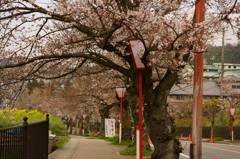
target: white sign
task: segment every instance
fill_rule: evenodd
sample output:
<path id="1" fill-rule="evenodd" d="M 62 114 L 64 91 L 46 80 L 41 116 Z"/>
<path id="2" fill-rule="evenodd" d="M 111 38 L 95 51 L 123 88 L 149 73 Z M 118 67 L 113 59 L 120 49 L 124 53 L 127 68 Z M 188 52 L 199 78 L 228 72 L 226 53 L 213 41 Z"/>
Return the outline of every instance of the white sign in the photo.
<path id="1" fill-rule="evenodd" d="M 111 137 L 115 136 L 115 119 L 107 119 L 106 117 L 105 122 L 105 137 Z"/>

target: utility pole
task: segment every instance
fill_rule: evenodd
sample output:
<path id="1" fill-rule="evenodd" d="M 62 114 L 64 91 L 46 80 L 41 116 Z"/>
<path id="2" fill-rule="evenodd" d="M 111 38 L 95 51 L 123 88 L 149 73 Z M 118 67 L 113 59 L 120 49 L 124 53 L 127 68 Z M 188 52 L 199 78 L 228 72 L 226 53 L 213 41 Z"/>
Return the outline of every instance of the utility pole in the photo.
<path id="1" fill-rule="evenodd" d="M 194 64 L 194 70 L 193 93 L 194 91 L 193 98 L 193 102 L 192 129 L 192 142 L 190 145 L 190 158 L 193 159 L 202 159 L 202 113 L 203 93 L 203 75 L 204 55 L 203 53 L 204 49 L 204 45 L 202 35 L 203 37 L 204 32 L 203 28 L 198 34 L 197 32 L 197 39 L 195 47 Z M 196 0 L 196 9 L 195 13 L 196 17 L 196 23 L 199 24 L 204 22 L 205 18 L 205 0 Z"/>
<path id="2" fill-rule="evenodd" d="M 220 99 L 222 105 L 223 103 L 223 84 L 224 68 L 224 40 L 225 30 L 223 27 L 222 40 L 222 44 L 221 59 L 221 70 L 220 85 Z M 222 126 L 223 125 L 222 120 L 223 122 L 222 110 L 220 110 L 219 117 L 219 126 Z"/>

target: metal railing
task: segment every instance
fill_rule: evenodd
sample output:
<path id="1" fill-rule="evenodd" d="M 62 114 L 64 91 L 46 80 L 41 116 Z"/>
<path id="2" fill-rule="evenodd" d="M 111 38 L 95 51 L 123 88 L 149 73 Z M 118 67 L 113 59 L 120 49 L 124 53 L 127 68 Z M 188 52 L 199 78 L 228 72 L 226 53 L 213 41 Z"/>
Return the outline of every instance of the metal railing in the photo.
<path id="1" fill-rule="evenodd" d="M 49 121 L 49 116 L 47 113 L 46 118 L 47 119 L 39 122 L 37 122 L 28 124 L 27 120 L 29 119 L 26 117 L 23 118 L 24 121 L 22 125 L 0 129 L 0 159 L 48 159 L 48 153 Z"/>

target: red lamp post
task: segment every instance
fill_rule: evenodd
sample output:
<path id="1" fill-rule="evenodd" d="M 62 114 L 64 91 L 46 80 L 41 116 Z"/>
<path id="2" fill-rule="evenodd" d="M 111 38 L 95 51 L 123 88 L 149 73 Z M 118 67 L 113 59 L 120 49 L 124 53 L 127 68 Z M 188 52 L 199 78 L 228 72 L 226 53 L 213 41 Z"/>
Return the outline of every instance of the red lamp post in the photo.
<path id="1" fill-rule="evenodd" d="M 235 140 L 234 139 L 234 131 L 233 126 L 234 118 L 234 114 L 236 110 L 236 108 L 235 107 L 231 107 L 229 108 L 230 116 L 231 128 L 232 136 L 231 141 Z"/>
<path id="2" fill-rule="evenodd" d="M 119 129 L 119 143 L 121 143 L 122 131 L 122 101 L 125 96 L 126 88 L 123 86 L 116 86 L 116 92 L 117 96 L 120 100 L 120 114 Z"/>
<path id="3" fill-rule="evenodd" d="M 142 146 L 142 70 L 146 69 L 139 56 L 144 53 L 144 47 L 141 41 L 136 39 L 130 39 L 128 40 L 130 52 L 132 53 L 132 59 L 134 66 L 135 70 L 138 70 L 138 75 L 139 93 L 139 124 L 140 125 L 136 126 L 137 134 L 136 138 L 137 138 L 137 150 L 136 156 L 137 154 L 137 159 L 142 159 L 142 151 L 143 153 Z"/>
<path id="4" fill-rule="evenodd" d="M 82 117 L 83 115 L 83 121 L 84 119 L 83 123 L 84 121 L 83 133 L 84 135 L 86 128 L 86 122 L 87 114 L 83 114 Z"/>

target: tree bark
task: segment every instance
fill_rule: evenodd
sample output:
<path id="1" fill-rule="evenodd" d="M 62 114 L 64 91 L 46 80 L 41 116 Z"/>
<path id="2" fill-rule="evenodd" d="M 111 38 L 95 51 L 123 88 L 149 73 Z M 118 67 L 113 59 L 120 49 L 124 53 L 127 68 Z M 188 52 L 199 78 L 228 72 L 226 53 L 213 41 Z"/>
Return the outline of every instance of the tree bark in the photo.
<path id="1" fill-rule="evenodd" d="M 103 108 L 99 109 L 99 113 L 101 118 L 101 121 L 100 124 L 101 122 L 100 127 L 100 135 L 105 136 L 105 118 L 110 118 L 109 115 L 110 114 L 109 109 L 112 108 L 107 106 L 105 107 L 101 107 Z"/>
<path id="2" fill-rule="evenodd" d="M 123 116 L 122 121 L 123 119 L 122 128 L 122 140 L 131 140 L 131 122 L 132 118 L 131 115 L 131 111 L 128 103 L 130 103 L 126 100 L 124 100 L 123 103 Z"/>
<path id="3" fill-rule="evenodd" d="M 150 78 L 145 79 L 144 83 L 145 85 L 144 92 L 144 117 L 148 132 L 151 140 L 154 146 L 154 151 L 151 159 L 179 159 L 179 153 L 181 153 L 183 149 L 181 144 L 180 144 L 179 140 L 175 139 L 175 135 L 176 127 L 172 118 L 168 112 L 167 97 L 171 88 L 178 78 L 177 73 L 167 72 L 165 76 L 153 90 L 153 85 L 145 83 L 149 83 Z"/>

